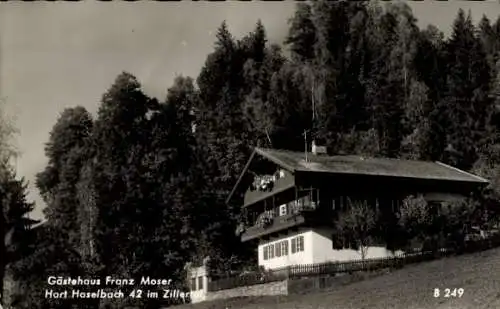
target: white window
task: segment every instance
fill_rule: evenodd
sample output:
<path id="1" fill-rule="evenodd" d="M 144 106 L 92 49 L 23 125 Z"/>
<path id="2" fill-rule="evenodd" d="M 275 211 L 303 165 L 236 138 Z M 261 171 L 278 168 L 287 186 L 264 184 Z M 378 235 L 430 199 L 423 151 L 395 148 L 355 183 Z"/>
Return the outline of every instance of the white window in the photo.
<path id="1" fill-rule="evenodd" d="M 279 209 L 279 216 L 285 216 L 287 213 L 287 206 L 288 205 L 284 204 L 280 206 Z"/>
<path id="2" fill-rule="evenodd" d="M 288 240 L 284 240 L 286 241 L 281 241 L 274 244 L 267 245 L 263 247 L 263 256 L 264 260 L 268 260 L 277 257 L 285 256 L 289 254 L 289 245 Z"/>
<path id="3" fill-rule="evenodd" d="M 291 239 L 291 247 L 292 254 L 295 253 L 304 251 L 304 236 L 299 236 Z"/>
<path id="4" fill-rule="evenodd" d="M 281 257 L 282 255 L 282 250 L 281 250 L 282 248 L 280 243 L 277 243 L 275 246 L 275 256 L 277 257 Z"/>
<path id="5" fill-rule="evenodd" d="M 274 245 L 272 244 L 270 245 L 269 246 L 269 259 L 270 259 L 274 258 L 275 254 L 274 256 Z"/>
<path id="6" fill-rule="evenodd" d="M 303 236 L 299 236 L 298 238 L 297 236 L 297 250 L 295 251 L 299 252 L 304 251 L 304 238 Z"/>
<path id="7" fill-rule="evenodd" d="M 281 246 L 282 248 L 281 247 L 282 255 L 284 256 L 288 255 L 288 240 L 286 240 L 281 242 Z"/>

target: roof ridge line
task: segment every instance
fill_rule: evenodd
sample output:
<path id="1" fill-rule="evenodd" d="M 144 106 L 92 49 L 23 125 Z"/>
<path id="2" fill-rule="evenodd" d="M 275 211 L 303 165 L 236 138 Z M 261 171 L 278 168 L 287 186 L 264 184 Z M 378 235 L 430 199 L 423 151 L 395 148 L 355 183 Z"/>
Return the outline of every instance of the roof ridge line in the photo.
<path id="1" fill-rule="evenodd" d="M 477 179 L 481 181 L 482 182 L 488 183 L 490 182 L 486 179 L 477 175 L 473 174 L 468 172 L 452 166 L 439 161 L 435 161 L 435 163 L 440 165 L 454 170 L 460 173 L 462 173 Z"/>

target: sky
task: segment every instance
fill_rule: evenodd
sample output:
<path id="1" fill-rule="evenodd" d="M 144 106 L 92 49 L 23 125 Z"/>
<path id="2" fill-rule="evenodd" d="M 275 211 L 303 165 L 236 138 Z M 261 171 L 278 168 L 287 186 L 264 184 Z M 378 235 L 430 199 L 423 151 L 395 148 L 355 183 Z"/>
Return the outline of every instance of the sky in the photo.
<path id="1" fill-rule="evenodd" d="M 35 175 L 44 169 L 47 162 L 44 152 L 44 146 L 49 137 L 49 133 L 63 109 L 80 105 L 92 113 L 96 112 L 101 97 L 111 85 L 117 75 L 123 71 L 131 72 L 139 79 L 148 95 L 163 99 L 168 89 L 177 75 L 196 77 L 207 56 L 213 50 L 216 29 L 225 19 L 230 31 L 236 37 L 241 37 L 253 29 L 258 19 L 263 20 L 270 42 L 281 43 L 287 32 L 287 21 L 293 13 L 295 5 L 294 1 L 274 2 L 196 2 L 188 1 L 165 3 L 151 1 L 135 2 L 108 2 L 85 1 L 81 2 L 0 2 L 0 98 L 4 105 L 5 112 L 19 131 L 15 138 L 15 143 L 20 154 L 16 161 L 17 175 L 25 177 L 29 184 L 28 200 L 36 202 L 36 208 L 31 217 L 37 219 L 42 218 L 43 203 L 34 184 Z M 409 3 L 422 28 L 432 23 L 448 34 L 459 7 L 470 11 L 476 24 L 484 13 L 494 22 L 500 15 L 500 2 L 495 0 L 483 2 L 461 1 L 427 1 Z"/>

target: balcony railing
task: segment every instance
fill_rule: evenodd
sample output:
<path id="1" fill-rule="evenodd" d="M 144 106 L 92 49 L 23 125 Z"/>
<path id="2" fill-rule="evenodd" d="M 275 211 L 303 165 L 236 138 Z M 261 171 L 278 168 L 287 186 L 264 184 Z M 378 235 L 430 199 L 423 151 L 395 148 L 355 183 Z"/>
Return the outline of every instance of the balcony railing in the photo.
<path id="1" fill-rule="evenodd" d="M 271 196 L 276 194 L 276 193 L 285 191 L 294 188 L 294 177 L 286 177 L 284 178 L 272 179 L 272 181 L 266 181 L 262 183 L 257 187 L 252 190 L 248 190 L 245 194 L 244 201 L 244 205 L 249 205 L 270 197 Z"/>
<path id="2" fill-rule="evenodd" d="M 244 241 L 264 236 L 273 233 L 279 232 L 302 224 L 316 219 L 315 213 L 312 208 L 301 208 L 295 212 L 280 216 L 270 216 L 266 217 L 255 224 L 251 226 L 241 228 L 240 233 L 243 242 Z"/>
<path id="3" fill-rule="evenodd" d="M 303 198 L 298 200 L 289 202 L 281 205 L 270 210 L 265 211 L 259 214 L 256 219 L 252 225 L 258 226 L 262 226 L 269 225 L 273 219 L 289 215 L 298 214 L 303 213 L 301 212 L 315 211 L 318 205 L 316 202 L 306 198 Z M 282 211 L 281 207 L 286 208 Z"/>

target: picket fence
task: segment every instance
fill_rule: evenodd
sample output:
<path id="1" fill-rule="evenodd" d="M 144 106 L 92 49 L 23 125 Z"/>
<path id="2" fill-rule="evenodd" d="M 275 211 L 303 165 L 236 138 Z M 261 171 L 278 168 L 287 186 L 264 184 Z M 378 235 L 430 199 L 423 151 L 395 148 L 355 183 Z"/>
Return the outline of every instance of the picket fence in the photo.
<path id="1" fill-rule="evenodd" d="M 343 273 L 349 273 L 367 271 L 374 271 L 389 268 L 400 268 L 405 265 L 433 260 L 452 255 L 485 250 L 491 248 L 500 246 L 500 235 L 490 238 L 467 243 L 467 245 L 460 248 L 448 249 L 441 249 L 437 251 L 431 251 L 407 253 L 402 254 L 392 257 L 388 257 L 373 259 L 358 260 L 343 262 L 329 262 L 318 264 L 308 264 L 291 266 L 270 270 L 250 272 L 244 272 L 237 275 L 227 276 L 215 276 L 217 280 L 210 280 L 207 287 L 209 291 L 217 291 L 240 287 L 306 277 L 331 275 L 331 276 Z"/>

